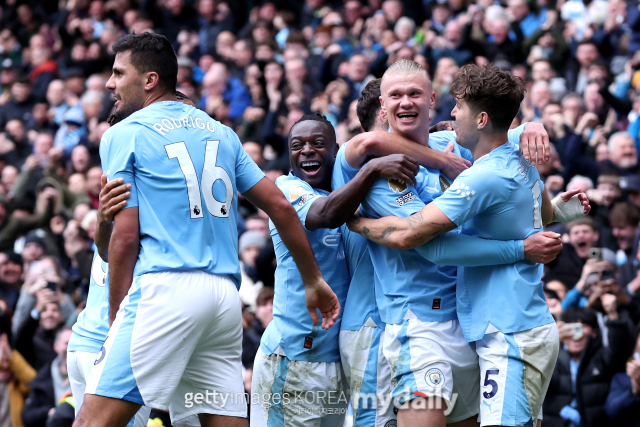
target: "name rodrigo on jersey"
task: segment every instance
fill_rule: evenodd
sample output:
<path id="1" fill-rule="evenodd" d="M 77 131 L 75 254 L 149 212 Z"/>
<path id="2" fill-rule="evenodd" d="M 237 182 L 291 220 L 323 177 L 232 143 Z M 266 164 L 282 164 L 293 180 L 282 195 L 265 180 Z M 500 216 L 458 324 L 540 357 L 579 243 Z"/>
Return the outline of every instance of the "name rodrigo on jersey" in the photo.
<path id="1" fill-rule="evenodd" d="M 205 128 L 212 133 L 216 131 L 211 120 L 205 121 L 198 117 L 194 118 L 190 115 L 185 117 L 174 119 L 176 118 L 164 118 L 158 122 L 154 123 L 151 127 L 155 130 L 163 136 L 164 136 L 172 130 L 184 127 L 185 129 L 191 128 L 204 130 Z"/>

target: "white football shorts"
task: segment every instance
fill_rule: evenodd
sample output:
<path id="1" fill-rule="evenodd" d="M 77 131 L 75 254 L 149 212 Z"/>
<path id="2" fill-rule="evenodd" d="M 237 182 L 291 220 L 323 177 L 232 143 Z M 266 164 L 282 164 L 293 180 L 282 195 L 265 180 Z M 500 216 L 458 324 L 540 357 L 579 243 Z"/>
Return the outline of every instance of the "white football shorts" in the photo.
<path id="1" fill-rule="evenodd" d="M 482 385 L 481 390 L 480 418 L 481 426 L 497 425 L 506 426 L 536 425 L 537 419 L 542 419 L 542 405 L 556 364 L 559 348 L 559 338 L 556 324 L 552 323 L 524 331 L 506 334 L 496 330 L 487 334 L 480 340 L 476 342 L 476 349 L 479 359 Z"/>
<path id="2" fill-rule="evenodd" d="M 192 415 L 203 413 L 239 417 L 247 417 L 247 406 L 243 383 L 241 358 L 242 346 L 242 330 L 241 305 L 236 286 L 228 277 L 209 274 L 201 271 L 167 271 L 145 274 L 135 278 L 127 295 L 120 306 L 116 319 L 110 329 L 87 386 L 87 393 L 126 400 L 171 412 L 172 423 L 177 423 Z"/>

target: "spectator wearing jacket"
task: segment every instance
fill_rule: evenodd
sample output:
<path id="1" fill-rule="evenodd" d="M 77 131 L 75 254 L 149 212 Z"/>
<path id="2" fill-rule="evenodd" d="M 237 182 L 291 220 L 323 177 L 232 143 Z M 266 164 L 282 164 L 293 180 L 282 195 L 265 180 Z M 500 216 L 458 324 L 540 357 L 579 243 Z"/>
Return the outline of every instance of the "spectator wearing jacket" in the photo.
<path id="1" fill-rule="evenodd" d="M 562 314 L 562 320 L 559 324 L 560 338 L 562 345 L 559 352 L 558 359 L 543 406 L 544 427 L 591 427 L 601 426 L 611 421 L 604 408 L 609 391 L 609 385 L 614 374 L 624 368 L 624 362 L 630 351 L 628 343 L 634 341 L 628 325 L 627 319 L 619 318 L 614 308 L 606 322 L 608 346 L 604 346 L 596 314 L 588 308 L 570 308 Z M 582 335 L 574 335 L 574 329 L 572 324 L 581 324 Z"/>
<path id="2" fill-rule="evenodd" d="M 610 391 L 606 401 L 605 408 L 606 413 L 615 423 L 616 427 L 640 427 L 640 333 L 637 338 L 633 356 L 628 360 L 625 372 L 620 372 L 615 374 L 611 382 Z"/>
<path id="3" fill-rule="evenodd" d="M 47 421 L 56 411 L 56 402 L 62 403 L 66 394 L 71 393 L 70 384 L 68 379 L 66 358 L 68 342 L 72 332 L 70 328 L 66 328 L 61 330 L 56 334 L 54 347 L 57 357 L 48 363 L 39 370 L 36 376 L 30 384 L 31 391 L 26 401 L 22 416 L 25 427 L 45 427 Z"/>

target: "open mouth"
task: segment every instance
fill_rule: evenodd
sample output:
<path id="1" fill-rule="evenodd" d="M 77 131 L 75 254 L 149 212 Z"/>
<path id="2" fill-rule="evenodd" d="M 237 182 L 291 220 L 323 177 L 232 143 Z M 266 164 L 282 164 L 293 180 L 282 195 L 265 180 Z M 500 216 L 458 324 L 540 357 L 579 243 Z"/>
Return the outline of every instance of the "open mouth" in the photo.
<path id="1" fill-rule="evenodd" d="M 583 250 L 586 249 L 587 245 L 587 242 L 579 242 L 578 244 L 577 242 L 577 247 L 579 250 Z"/>
<path id="2" fill-rule="evenodd" d="M 320 162 L 316 161 L 304 161 L 300 163 L 300 167 L 308 174 L 312 175 L 318 172 L 321 167 L 321 166 Z"/>
<path id="3" fill-rule="evenodd" d="M 401 113 L 397 114 L 397 117 L 402 121 L 410 121 L 414 120 L 418 117 L 418 113 L 410 112 L 412 113 Z"/>

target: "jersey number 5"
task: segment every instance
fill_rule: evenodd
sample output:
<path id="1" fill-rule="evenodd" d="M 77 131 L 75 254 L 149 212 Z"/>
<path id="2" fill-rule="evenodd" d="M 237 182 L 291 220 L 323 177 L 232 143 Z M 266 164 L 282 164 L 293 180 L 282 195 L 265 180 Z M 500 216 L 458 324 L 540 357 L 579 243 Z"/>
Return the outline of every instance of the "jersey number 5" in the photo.
<path id="1" fill-rule="evenodd" d="M 201 194 L 204 195 L 205 203 L 210 214 L 216 217 L 228 218 L 233 196 L 233 186 L 229 175 L 225 169 L 216 165 L 220 140 L 207 140 L 202 177 L 202 187 L 206 190 L 201 192 L 201 187 L 190 155 L 184 142 L 178 142 L 164 146 L 170 160 L 176 157 L 180 167 L 185 177 L 187 188 L 190 210 L 190 215 L 192 219 L 203 218 Z M 216 199 L 213 194 L 213 184 L 218 180 L 222 180 L 225 186 L 226 192 L 225 202 L 221 202 Z"/>

